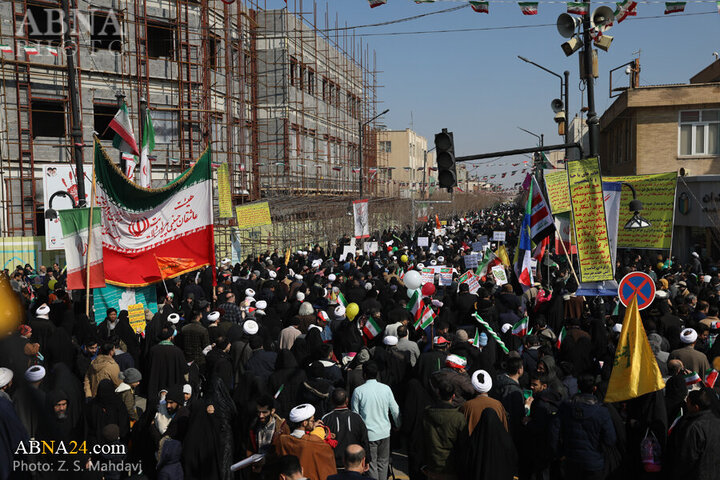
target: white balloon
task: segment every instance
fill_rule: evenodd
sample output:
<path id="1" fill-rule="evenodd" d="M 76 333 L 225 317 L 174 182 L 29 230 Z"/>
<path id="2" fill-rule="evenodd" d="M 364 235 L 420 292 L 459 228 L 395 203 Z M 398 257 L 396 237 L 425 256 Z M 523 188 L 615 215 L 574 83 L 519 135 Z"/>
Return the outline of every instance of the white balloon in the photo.
<path id="1" fill-rule="evenodd" d="M 415 270 L 410 271 L 406 272 L 403 278 L 403 282 L 408 290 L 415 290 L 421 287 L 422 283 L 421 282 L 421 276 L 419 272 Z"/>
<path id="2" fill-rule="evenodd" d="M 419 291 L 418 289 L 413 290 L 409 289 L 407 289 L 407 294 L 408 298 L 412 298 L 412 297 L 416 292 L 420 292 Z"/>

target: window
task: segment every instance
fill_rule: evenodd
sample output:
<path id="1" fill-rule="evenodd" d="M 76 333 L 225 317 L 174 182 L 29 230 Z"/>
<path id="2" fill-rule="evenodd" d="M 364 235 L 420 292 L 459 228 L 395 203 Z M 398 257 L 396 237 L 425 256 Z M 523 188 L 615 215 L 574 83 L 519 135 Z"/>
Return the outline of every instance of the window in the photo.
<path id="1" fill-rule="evenodd" d="M 315 73 L 313 69 L 309 68 L 308 69 L 308 74 L 307 72 L 308 77 L 307 84 L 307 92 L 312 95 L 316 94 L 315 93 Z"/>
<path id="2" fill-rule="evenodd" d="M 681 111 L 679 117 L 679 147 L 678 151 L 680 156 L 702 155 L 720 155 L 720 110 L 694 110 L 692 111 Z"/>
<path id="3" fill-rule="evenodd" d="M 306 77 L 306 73 L 307 67 L 301 64 L 300 69 L 299 87 L 302 91 L 305 87 Z"/>
<path id="4" fill-rule="evenodd" d="M 118 52 L 122 52 L 122 30 L 118 16 L 114 11 L 106 12 L 92 11 L 92 24 L 91 45 L 93 51 L 101 50 L 108 50 Z"/>
<path id="5" fill-rule="evenodd" d="M 117 103 L 110 100 L 104 101 L 94 102 L 93 106 L 94 128 L 101 140 L 111 140 L 114 138 L 115 132 L 108 127 L 118 109 Z"/>
<path id="6" fill-rule="evenodd" d="M 323 78 L 322 81 L 322 99 L 323 101 L 327 101 L 328 97 L 328 93 L 329 87 L 327 78 Z"/>
<path id="7" fill-rule="evenodd" d="M 381 153 L 391 153 L 392 151 L 391 145 L 391 141 L 380 141 L 379 144 L 379 149 Z"/>
<path id="8" fill-rule="evenodd" d="M 292 86 L 296 86 L 297 81 L 298 82 L 297 78 L 298 70 L 298 60 L 291 56 L 290 61 L 290 72 L 289 70 L 290 78 L 290 83 Z"/>
<path id="9" fill-rule="evenodd" d="M 179 140 L 179 115 L 177 111 L 169 110 L 154 110 L 150 112 L 153 123 L 153 127 L 155 132 L 155 137 L 154 137 L 156 145 L 161 144 L 176 144 Z"/>
<path id="10" fill-rule="evenodd" d="M 208 40 L 208 64 L 211 69 L 217 69 L 218 65 L 218 53 L 220 44 L 220 40 L 218 36 L 211 35 Z"/>
<path id="11" fill-rule="evenodd" d="M 170 24 L 164 23 L 148 23 L 146 33 L 146 43 L 148 56 L 152 58 L 169 58 L 173 56 L 174 46 L 174 29 Z"/>
<path id="12" fill-rule="evenodd" d="M 65 123 L 65 102 L 62 100 L 31 100 L 32 116 L 32 123 L 33 137 L 64 137 L 66 132 Z"/>
<path id="13" fill-rule="evenodd" d="M 24 25 L 30 41 L 39 41 L 46 42 L 53 45 L 60 45 L 63 28 L 62 11 L 59 7 L 47 7 L 39 5 L 28 5 L 24 21 Z"/>

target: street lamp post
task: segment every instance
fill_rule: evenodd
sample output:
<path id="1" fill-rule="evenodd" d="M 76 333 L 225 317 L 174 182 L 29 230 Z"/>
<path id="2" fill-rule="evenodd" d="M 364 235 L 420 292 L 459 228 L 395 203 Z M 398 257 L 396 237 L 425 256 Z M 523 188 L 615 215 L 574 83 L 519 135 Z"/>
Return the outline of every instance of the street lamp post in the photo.
<path id="1" fill-rule="evenodd" d="M 378 118 L 388 113 L 390 109 L 387 109 L 365 122 L 359 121 L 359 166 L 360 170 L 359 175 L 359 194 L 361 198 L 363 195 L 363 133 L 364 127 L 372 122 Z"/>
<path id="2" fill-rule="evenodd" d="M 565 132 L 564 136 L 566 145 L 570 143 L 569 124 L 569 77 L 570 73 L 568 70 L 564 71 L 564 77 L 524 57 L 518 56 L 519 59 L 525 62 L 533 65 L 559 78 L 560 80 L 560 93 L 563 98 L 565 118 Z M 565 152 L 565 158 L 568 159 L 568 150 L 566 147 Z"/>

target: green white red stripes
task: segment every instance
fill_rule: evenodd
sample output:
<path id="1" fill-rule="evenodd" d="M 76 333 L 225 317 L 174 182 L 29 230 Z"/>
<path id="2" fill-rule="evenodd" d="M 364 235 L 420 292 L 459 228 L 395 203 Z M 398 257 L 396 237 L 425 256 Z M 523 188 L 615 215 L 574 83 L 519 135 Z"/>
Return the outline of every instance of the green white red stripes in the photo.
<path id="1" fill-rule="evenodd" d="M 719 374 L 718 370 L 713 369 L 709 369 L 706 371 L 705 378 L 705 384 L 708 388 L 713 389 L 717 381 Z"/>
<path id="2" fill-rule="evenodd" d="M 512 334 L 521 337 L 526 335 L 528 330 L 529 320 L 527 316 L 526 316 L 512 326 Z"/>
<path id="3" fill-rule="evenodd" d="M 589 11 L 589 2 L 567 2 L 567 13 L 581 15 L 586 15 Z"/>
<path id="4" fill-rule="evenodd" d="M 69 290 L 83 289 L 87 288 L 86 282 L 88 264 L 90 271 L 89 288 L 100 288 L 105 287 L 105 280 L 103 262 L 102 227 L 101 212 L 99 208 L 94 208 L 92 214 L 92 230 L 90 230 L 90 208 L 77 208 L 58 212 L 62 231 L 67 264 L 67 286 Z M 91 231 L 92 241 L 90 242 L 89 232 Z"/>
<path id="5" fill-rule="evenodd" d="M 343 307 L 347 307 L 348 303 L 348 302 L 342 293 L 343 292 L 338 292 L 338 300 Z"/>
<path id="6" fill-rule="evenodd" d="M 664 14 L 666 15 L 674 13 L 679 13 L 684 11 L 687 2 L 665 2 L 665 9 Z"/>
<path id="7" fill-rule="evenodd" d="M 538 2 L 518 2 L 518 6 L 519 6 L 523 15 L 538 15 Z"/>
<path id="8" fill-rule="evenodd" d="M 211 156 L 209 148 L 193 166 L 181 176 L 161 189 L 144 189 L 127 180 L 96 139 L 95 150 L 96 197 L 98 208 L 102 210 L 103 222 L 102 238 L 106 281 L 115 285 L 132 287 L 143 286 L 162 279 L 154 256 L 193 259 L 196 268 L 215 264 L 212 197 Z"/>
<path id="9" fill-rule="evenodd" d="M 128 111 L 124 102 L 121 107 L 109 124 L 109 128 L 116 132 L 116 134 L 113 140 L 113 146 L 122 152 L 128 152 L 138 156 L 140 155 L 137 145 Z"/>
<path id="10" fill-rule="evenodd" d="M 151 186 L 151 167 L 149 158 L 149 154 L 155 149 L 155 134 L 151 116 L 149 110 L 145 116 L 145 124 L 143 128 L 142 148 L 140 158 L 140 170 L 138 174 L 138 183 L 141 187 L 148 188 Z"/>
<path id="11" fill-rule="evenodd" d="M 559 351 L 560 350 L 563 342 L 567 334 L 566 328 L 563 326 L 557 338 L 556 347 Z"/>
<path id="12" fill-rule="evenodd" d="M 489 2 L 487 1 L 474 1 L 474 0 L 469 2 L 473 11 L 477 12 L 478 13 L 489 13 Z"/>
<path id="13" fill-rule="evenodd" d="M 381 331 L 380 327 L 376 320 L 372 317 L 368 317 L 366 324 L 363 328 L 363 332 L 368 339 L 371 340 L 377 336 Z"/>
<path id="14" fill-rule="evenodd" d="M 625 20 L 629 16 L 636 16 L 637 14 L 636 10 L 637 6 L 637 2 L 633 0 L 625 0 L 622 2 L 616 2 L 617 7 L 614 13 L 616 20 L 620 23 Z"/>
<path id="15" fill-rule="evenodd" d="M 416 316 L 416 320 L 414 326 L 416 330 L 419 328 L 424 329 L 431 325 L 434 321 L 436 314 L 430 306 L 425 306 L 420 310 L 420 314 Z"/>
<path id="16" fill-rule="evenodd" d="M 387 0 L 368 0 L 370 7 L 373 8 L 383 5 L 387 3 Z"/>
<path id="17" fill-rule="evenodd" d="M 406 308 L 414 317 L 418 312 L 422 303 L 422 298 L 419 290 L 416 290 L 413 294 L 408 303 Z"/>
<path id="18" fill-rule="evenodd" d="M 509 353 L 509 350 L 502 340 L 487 322 L 483 319 L 477 313 L 473 313 L 473 316 L 477 322 L 481 324 L 485 329 L 493 338 L 498 344 L 505 353 Z"/>
<path id="19" fill-rule="evenodd" d="M 683 376 L 686 384 L 686 386 L 691 386 L 699 383 L 702 381 L 698 373 L 697 373 L 693 371 Z"/>

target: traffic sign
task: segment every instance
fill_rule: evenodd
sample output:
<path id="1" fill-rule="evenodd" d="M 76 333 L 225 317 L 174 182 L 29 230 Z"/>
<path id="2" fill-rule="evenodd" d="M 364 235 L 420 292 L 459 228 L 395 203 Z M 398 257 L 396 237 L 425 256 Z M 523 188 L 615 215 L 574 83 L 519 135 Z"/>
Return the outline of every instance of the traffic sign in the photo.
<path id="1" fill-rule="evenodd" d="M 634 295 L 637 295 L 638 308 L 641 310 L 650 306 L 654 299 L 656 290 L 654 280 L 648 275 L 641 272 L 633 272 L 623 277 L 618 287 L 618 295 L 621 302 L 626 308 L 629 305 Z"/>

